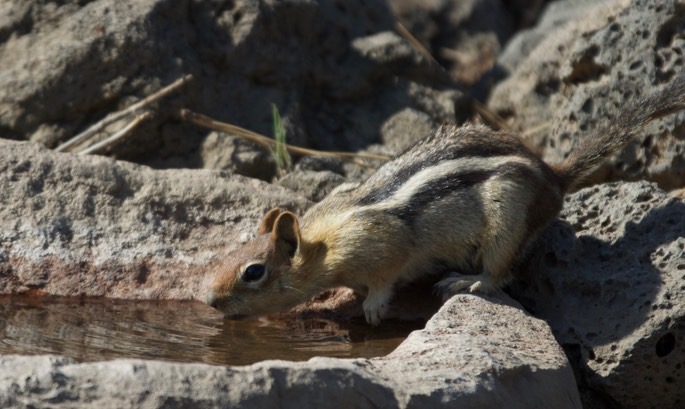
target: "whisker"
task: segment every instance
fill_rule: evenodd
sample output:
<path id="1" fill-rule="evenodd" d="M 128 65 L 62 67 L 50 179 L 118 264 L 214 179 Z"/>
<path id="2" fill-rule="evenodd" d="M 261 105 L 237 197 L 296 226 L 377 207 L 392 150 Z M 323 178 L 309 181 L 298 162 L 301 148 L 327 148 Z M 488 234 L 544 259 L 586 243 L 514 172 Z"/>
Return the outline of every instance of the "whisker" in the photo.
<path id="1" fill-rule="evenodd" d="M 290 286 L 283 286 L 284 288 L 299 292 L 300 293 L 304 295 L 305 294 L 304 291 L 301 290 L 297 288 Z"/>

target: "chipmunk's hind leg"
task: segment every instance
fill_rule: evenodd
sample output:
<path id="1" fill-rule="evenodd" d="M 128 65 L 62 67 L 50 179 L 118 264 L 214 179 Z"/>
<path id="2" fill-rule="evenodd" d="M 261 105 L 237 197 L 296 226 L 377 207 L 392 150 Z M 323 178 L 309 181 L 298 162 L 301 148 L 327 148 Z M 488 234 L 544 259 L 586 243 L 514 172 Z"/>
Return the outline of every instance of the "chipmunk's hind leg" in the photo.
<path id="1" fill-rule="evenodd" d="M 525 241 L 526 228 L 524 219 L 515 215 L 510 209 L 504 206 L 489 208 L 490 220 L 489 224 L 483 232 L 483 238 L 475 253 L 471 264 L 476 273 L 472 275 L 462 274 L 458 272 L 449 274 L 437 284 L 438 289 L 442 292 L 444 300 L 457 293 L 464 292 L 490 294 L 497 291 L 511 279 L 511 269 Z"/>
<path id="2" fill-rule="evenodd" d="M 502 232 L 486 242 L 477 256 L 478 274 L 470 275 L 452 272 L 437 284 L 437 288 L 442 294 L 445 300 L 456 294 L 466 290 L 471 293 L 491 294 L 502 288 L 511 278 L 511 269 L 518 254 L 523 240 L 518 235 Z"/>

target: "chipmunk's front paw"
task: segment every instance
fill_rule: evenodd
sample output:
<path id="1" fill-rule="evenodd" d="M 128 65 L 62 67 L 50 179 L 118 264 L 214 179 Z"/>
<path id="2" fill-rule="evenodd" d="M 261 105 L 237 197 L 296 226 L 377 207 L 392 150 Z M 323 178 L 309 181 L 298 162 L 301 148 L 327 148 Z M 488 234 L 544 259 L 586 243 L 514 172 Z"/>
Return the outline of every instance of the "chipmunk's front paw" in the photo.
<path id="1" fill-rule="evenodd" d="M 370 309 L 364 308 L 366 322 L 373 326 L 377 326 L 381 323 L 382 319 L 382 311 L 379 309 Z"/>
<path id="2" fill-rule="evenodd" d="M 390 291 L 378 291 L 376 292 L 369 292 L 363 304 L 363 309 L 365 314 L 366 322 L 374 326 L 378 326 L 387 311 L 390 297 Z"/>
<path id="3" fill-rule="evenodd" d="M 497 286 L 493 285 L 485 274 L 471 275 L 465 275 L 454 273 L 451 276 L 440 281 L 436 286 L 441 293 L 444 301 L 452 297 L 453 295 L 464 292 L 466 290 L 471 293 L 480 293 L 487 294 L 496 290 Z"/>

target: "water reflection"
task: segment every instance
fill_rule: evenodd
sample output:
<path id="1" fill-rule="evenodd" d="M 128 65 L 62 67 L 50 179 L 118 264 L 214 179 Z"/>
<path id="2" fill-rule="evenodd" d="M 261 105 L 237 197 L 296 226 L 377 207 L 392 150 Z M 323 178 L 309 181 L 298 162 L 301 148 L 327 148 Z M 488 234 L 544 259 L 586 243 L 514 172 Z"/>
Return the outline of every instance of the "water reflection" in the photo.
<path id="1" fill-rule="evenodd" d="M 6 297 L 0 299 L 0 354 L 58 354 L 68 356 L 80 361 L 94 361 L 118 358 L 137 358 L 230 365 L 244 365 L 267 359 L 306 360 L 314 356 L 347 357 L 371 357 L 384 355 L 392 351 L 413 330 L 422 327 L 422 322 L 386 322 L 379 328 L 371 328 L 362 321 L 337 321 L 319 318 L 278 320 L 262 319 L 236 321 L 226 320 L 214 310 L 199 302 L 98 300 L 41 299 Z"/>

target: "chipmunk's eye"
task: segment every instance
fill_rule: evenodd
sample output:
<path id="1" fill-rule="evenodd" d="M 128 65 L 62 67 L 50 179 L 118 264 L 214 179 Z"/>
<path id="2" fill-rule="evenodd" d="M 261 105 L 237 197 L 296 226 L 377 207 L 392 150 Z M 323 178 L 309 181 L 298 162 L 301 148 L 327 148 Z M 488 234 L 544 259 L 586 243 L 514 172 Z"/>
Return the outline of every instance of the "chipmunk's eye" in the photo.
<path id="1" fill-rule="evenodd" d="M 266 269 L 265 265 L 261 264 L 252 264 L 247 266 L 244 271 L 242 275 L 242 280 L 246 282 L 253 282 L 258 281 L 264 277 L 266 273 Z"/>

